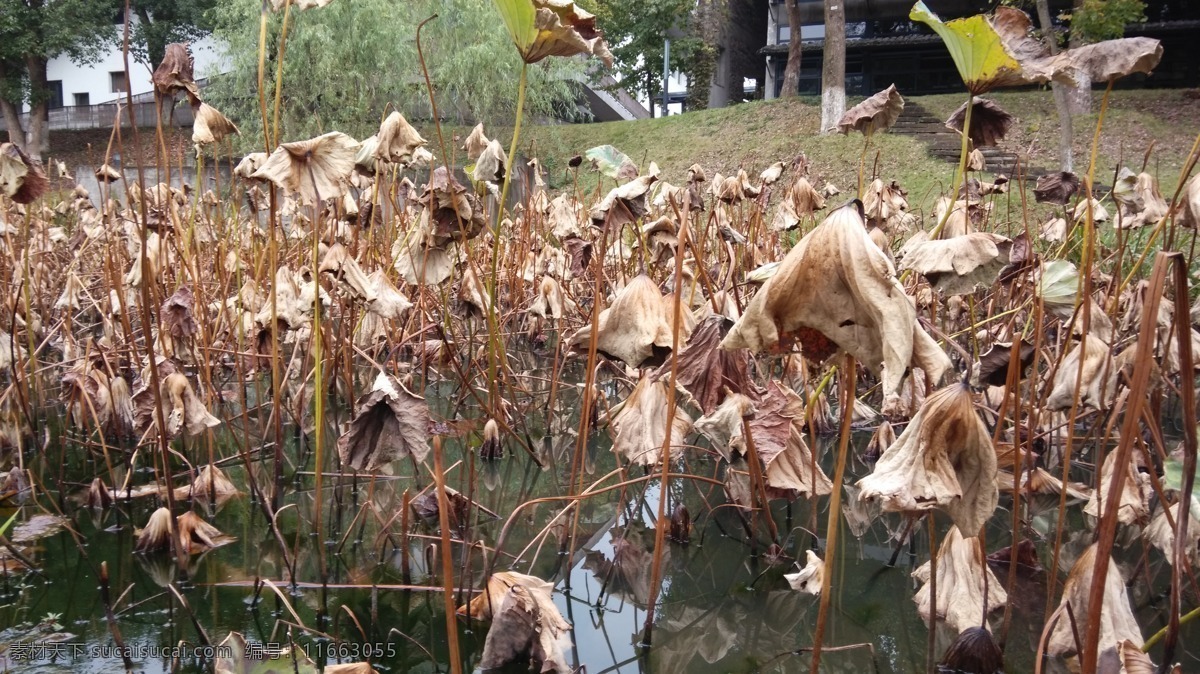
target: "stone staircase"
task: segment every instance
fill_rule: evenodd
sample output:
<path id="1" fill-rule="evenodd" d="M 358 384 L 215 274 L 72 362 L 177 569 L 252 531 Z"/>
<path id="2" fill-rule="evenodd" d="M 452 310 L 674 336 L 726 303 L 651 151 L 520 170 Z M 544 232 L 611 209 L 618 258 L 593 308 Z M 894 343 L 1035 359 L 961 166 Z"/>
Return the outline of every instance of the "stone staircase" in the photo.
<path id="1" fill-rule="evenodd" d="M 911 101 L 906 101 L 904 109 L 890 132 L 910 136 L 927 144 L 929 154 L 950 163 L 956 164 L 960 161 L 961 139 L 958 133 L 946 127 L 943 120 L 937 118 L 924 108 Z M 1016 175 L 1019 167 L 1026 181 L 1034 181 L 1048 171 L 1036 167 L 1018 166 L 1019 159 L 1016 154 L 994 147 L 980 148 L 985 160 L 985 169 L 994 174 L 1004 174 L 1011 178 Z"/>

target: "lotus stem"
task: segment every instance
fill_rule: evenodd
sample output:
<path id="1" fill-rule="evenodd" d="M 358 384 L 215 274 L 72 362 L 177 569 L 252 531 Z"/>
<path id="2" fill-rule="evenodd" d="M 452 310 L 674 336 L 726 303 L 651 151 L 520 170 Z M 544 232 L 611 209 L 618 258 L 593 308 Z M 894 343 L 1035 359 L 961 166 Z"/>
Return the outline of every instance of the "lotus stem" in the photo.
<path id="1" fill-rule="evenodd" d="M 445 616 L 450 666 L 452 674 L 462 674 L 462 664 L 460 655 L 454 594 L 453 570 L 449 515 L 449 500 L 446 492 L 442 444 L 440 436 L 433 436 L 434 475 L 438 506 L 439 527 L 441 538 L 441 549 L 439 554 L 443 577 Z"/>
<path id="2" fill-rule="evenodd" d="M 931 232 L 929 237 L 931 240 L 939 237 L 955 208 L 960 190 L 965 182 L 969 153 L 971 120 L 973 107 L 974 93 L 969 93 L 967 101 L 962 133 L 960 153 L 960 162 L 955 177 L 954 187 L 950 196 L 950 204 L 935 228 Z"/>

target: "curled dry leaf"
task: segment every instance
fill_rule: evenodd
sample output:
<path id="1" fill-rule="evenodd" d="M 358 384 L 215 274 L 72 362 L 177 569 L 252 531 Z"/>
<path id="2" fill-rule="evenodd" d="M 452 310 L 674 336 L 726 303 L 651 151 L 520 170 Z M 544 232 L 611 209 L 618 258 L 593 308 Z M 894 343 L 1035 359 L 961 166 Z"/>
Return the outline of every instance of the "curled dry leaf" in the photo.
<path id="1" fill-rule="evenodd" d="M 1067 205 L 1077 192 L 1080 185 L 1079 179 L 1074 173 L 1066 171 L 1048 173 L 1038 178 L 1034 191 L 1036 201 L 1040 203 L 1050 203 L 1062 205 Z"/>
<path id="2" fill-rule="evenodd" d="M 535 63 L 549 56 L 594 56 L 601 59 L 607 68 L 612 68 L 613 57 L 603 36 L 603 32 L 597 28 L 595 16 L 577 6 L 570 0 L 523 0 L 516 5 L 522 5 L 521 10 L 530 5 L 534 12 L 532 17 L 527 16 L 524 11 L 501 12 L 510 34 L 523 60 L 527 63 Z"/>
<path id="3" fill-rule="evenodd" d="M 194 61 L 187 43 L 174 43 L 166 45 L 163 59 L 154 72 L 152 78 L 156 92 L 164 96 L 173 97 L 178 91 L 185 91 L 190 99 L 195 102 L 199 102 L 199 90 L 194 78 Z"/>
<path id="4" fill-rule="evenodd" d="M 489 144 L 490 142 L 484 133 L 484 126 L 481 121 L 472 130 L 465 140 L 461 148 L 466 154 L 466 159 L 471 162 L 475 161 Z"/>
<path id="5" fill-rule="evenodd" d="M 947 512 L 958 527 L 965 531 L 977 532 L 991 516 L 998 502 L 997 459 L 987 427 L 974 408 L 969 387 L 957 382 L 929 396 L 903 432 L 883 454 L 872 473 L 859 482 L 861 499 L 881 499 L 885 511 L 917 513 L 939 508 Z"/>
<path id="6" fill-rule="evenodd" d="M 30 204 L 44 194 L 50 185 L 45 174 L 40 161 L 31 158 L 15 144 L 6 142 L 0 144 L 0 193 L 19 204 Z"/>
<path id="7" fill-rule="evenodd" d="M 370 392 L 360 398 L 356 405 L 355 415 L 337 442 L 339 456 L 343 464 L 359 471 L 375 471 L 394 461 L 412 456 L 419 462 L 425 459 L 429 450 L 429 411 L 425 400 L 408 391 L 398 379 L 379 372 Z"/>
<path id="8" fill-rule="evenodd" d="M 672 342 L 672 325 L 673 299 L 664 297 L 652 280 L 643 274 L 631 280 L 617 295 L 611 306 L 599 314 L 597 334 L 597 350 L 608 357 L 618 359 L 635 368 L 650 365 L 660 365 L 670 353 Z M 569 346 L 585 351 L 590 338 L 592 326 L 588 324 L 579 329 L 569 340 Z M 681 327 L 679 338 L 681 342 L 688 337 Z"/>
<path id="9" fill-rule="evenodd" d="M 565 659 L 565 651 L 570 648 L 569 632 L 571 625 L 561 616 L 552 599 L 553 584 L 536 577 L 514 572 L 496 572 L 488 579 L 486 588 L 468 604 L 459 608 L 458 613 L 491 622 L 486 638 L 480 667 L 486 670 L 504 666 L 523 657 L 540 664 L 539 673 L 554 672 L 566 674 L 572 671 Z"/>
<path id="10" fill-rule="evenodd" d="M 758 396 L 748 374 L 749 356 L 745 351 L 730 351 L 719 348 L 721 340 L 733 322 L 717 313 L 708 316 L 695 327 L 684 349 L 680 352 L 676 380 L 692 397 L 705 414 L 712 414 L 725 398 L 727 393 L 744 394 L 755 400 Z M 662 365 L 655 375 L 656 379 L 662 379 L 668 376 L 672 368 L 669 361 Z"/>
<path id="11" fill-rule="evenodd" d="M 961 632 L 948 648 L 938 665 L 939 671 L 954 672 L 972 672 L 982 674 L 1000 674 L 1003 670 L 1003 652 L 989 631 L 980 627 L 969 627 Z"/>
<path id="12" fill-rule="evenodd" d="M 786 351 L 797 341 L 809 358 L 828 349 L 817 344 L 826 339 L 855 357 L 861 364 L 882 376 L 886 410 L 898 394 L 909 366 L 922 367 L 933 382 L 939 381 L 950 365 L 949 359 L 917 323 L 914 305 L 904 292 L 887 257 L 869 238 L 862 216 L 853 204 L 838 209 L 804 238 L 787 254 L 775 275 L 758 292 L 722 343 L 724 349 L 748 348 L 754 351 Z"/>
<path id="13" fill-rule="evenodd" d="M 973 98 L 971 116 L 971 127 L 967 133 L 971 144 L 975 148 L 999 145 L 1015 120 L 1013 116 L 1002 109 L 998 104 L 988 99 Z M 945 126 L 961 134 L 964 130 L 967 103 L 964 102 L 945 122 Z"/>
<path id="14" fill-rule="evenodd" d="M 1132 459 L 1123 467 L 1124 477 L 1117 507 L 1117 521 L 1127 525 L 1144 522 L 1149 514 L 1149 498 L 1152 491 L 1150 484 L 1150 476 L 1138 471 Z M 1110 505 L 1107 501 L 1112 483 L 1116 476 L 1118 452 L 1110 451 L 1105 458 L 1101 468 L 1100 488 L 1092 492 L 1084 510 L 1085 514 L 1100 519 Z"/>
<path id="15" fill-rule="evenodd" d="M 253 152 L 245 155 L 235 168 L 233 173 L 241 178 L 248 179 L 262 180 L 262 178 L 255 178 L 254 175 L 268 159 L 268 154 L 264 152 Z"/>
<path id="16" fill-rule="evenodd" d="M 1200 175 L 1196 175 L 1188 181 L 1183 192 L 1180 196 L 1180 202 L 1176 215 L 1176 222 L 1181 226 L 1193 229 L 1200 228 Z"/>
<path id="17" fill-rule="evenodd" d="M 1094 543 L 1086 548 L 1073 565 L 1064 586 L 1060 607 L 1069 604 L 1074 618 L 1074 626 L 1064 611 L 1051 629 L 1046 651 L 1050 656 L 1065 657 L 1077 654 L 1075 634 L 1083 635 L 1087 632 L 1092 621 L 1100 621 L 1098 643 L 1102 647 L 1128 640 L 1139 648 L 1143 643 L 1140 629 L 1132 611 L 1125 585 L 1116 563 L 1110 559 L 1104 585 L 1102 605 L 1094 609 L 1089 606 L 1089 595 L 1094 583 L 1093 574 L 1096 562 L 1098 544 Z"/>
<path id="18" fill-rule="evenodd" d="M 692 428 L 692 420 L 682 409 L 676 408 L 668 434 L 667 422 L 669 401 L 666 381 L 654 381 L 652 374 L 644 374 L 638 383 L 612 419 L 613 452 L 624 457 L 635 465 L 646 466 L 657 465 L 661 459 L 665 441 L 669 441 L 667 448 L 672 455 L 683 445 L 685 437 Z"/>
<path id="19" fill-rule="evenodd" d="M 192 142 L 199 145 L 222 142 L 228 135 L 240 133 L 238 127 L 215 108 L 201 101 L 194 114 Z"/>
<path id="20" fill-rule="evenodd" d="M 1176 530 L 1171 524 L 1180 518 L 1181 512 L 1186 512 L 1190 518 L 1187 529 L 1187 539 L 1182 543 L 1186 558 L 1194 569 L 1200 562 L 1200 519 L 1191 514 L 1190 510 L 1182 511 L 1178 502 L 1168 508 L 1160 510 L 1147 527 L 1144 533 L 1145 538 L 1153 545 L 1162 551 L 1170 564 L 1174 565 L 1177 545 Z M 1169 522 L 1167 515 L 1168 509 L 1171 517 Z"/>
<path id="21" fill-rule="evenodd" d="M 914 597 L 919 613 L 928 624 L 934 615 L 958 632 L 980 625 L 981 617 L 1007 604 L 1007 595 L 1002 584 L 987 565 L 981 541 L 975 537 L 964 537 L 956 525 L 950 528 L 937 553 L 937 607 L 931 606 L 930 563 L 926 562 L 915 570 L 911 576 L 924 584 Z"/>
<path id="22" fill-rule="evenodd" d="M 171 547 L 174 533 L 174 519 L 169 509 L 165 507 L 160 507 L 152 513 L 145 526 L 138 535 L 134 545 L 135 552 L 153 552 L 167 549 Z"/>
<path id="23" fill-rule="evenodd" d="M 658 168 L 653 163 L 649 172 L 645 175 L 637 177 L 609 191 L 603 199 L 590 209 L 590 215 L 593 225 L 606 228 L 613 232 L 620 232 L 623 225 L 634 223 L 647 212 L 646 196 L 650 188 L 658 179 Z"/>
<path id="24" fill-rule="evenodd" d="M 807 179 L 800 175 L 791 185 L 781 200 L 771 225 L 771 230 L 780 231 L 793 229 L 800 223 L 801 217 L 812 216 L 814 212 L 825 207 L 825 198 L 815 191 Z"/>
<path id="25" fill-rule="evenodd" d="M 1013 346 L 1011 342 L 995 342 L 988 351 L 980 355 L 979 360 L 973 367 L 971 375 L 972 385 L 978 387 L 983 385 L 998 386 L 1003 386 L 1007 384 L 1009 368 L 1013 351 Z M 1024 378 L 1025 371 L 1032 362 L 1036 350 L 1033 344 L 1022 339 L 1017 349 L 1019 361 L 1017 376 L 1017 382 Z"/>
<path id="26" fill-rule="evenodd" d="M 427 142 L 408 122 L 400 112 L 394 111 L 381 123 L 377 136 L 377 142 L 374 153 L 375 158 L 396 164 L 405 165 L 411 164 L 414 159 L 414 153 Z"/>
<path id="27" fill-rule="evenodd" d="M 822 589 L 825 570 L 825 562 L 811 549 L 806 551 L 806 563 L 803 569 L 796 573 L 783 575 L 785 579 L 793 590 L 804 592 L 814 595 L 819 595 Z"/>
<path id="28" fill-rule="evenodd" d="M 842 134 L 848 134 L 851 130 L 858 131 L 868 136 L 879 131 L 885 131 L 893 126 L 904 108 L 904 100 L 892 83 L 889 87 L 875 94 L 849 109 L 837 123 L 838 129 Z"/>
<path id="29" fill-rule="evenodd" d="M 425 207 L 432 233 L 438 247 L 449 241 L 464 241 L 479 235 L 487 225 L 482 205 L 473 193 L 455 179 L 445 167 L 441 166 L 434 170 L 429 181 L 418 198 L 418 202 Z"/>
<path id="30" fill-rule="evenodd" d="M 193 511 L 189 511 L 178 517 L 175 524 L 182 548 L 188 554 L 198 554 L 217 547 L 231 543 L 236 539 L 223 533 L 219 529 L 203 520 L 200 516 Z"/>
<path id="31" fill-rule="evenodd" d="M 575 302 L 567 296 L 562 287 L 553 276 L 545 275 L 539 285 L 537 294 L 529 309 L 530 313 L 544 318 L 561 319 L 565 316 L 576 312 L 577 308 Z"/>
<path id="32" fill-rule="evenodd" d="M 1095 409 L 1107 409 L 1116 395 L 1118 369 L 1115 365 L 1110 346 L 1100 337 L 1089 334 L 1079 341 L 1073 350 L 1064 357 L 1056 373 L 1051 392 L 1047 398 L 1046 406 L 1049 411 L 1060 411 L 1069 409 L 1078 395 L 1079 406 Z"/>
<path id="33" fill-rule="evenodd" d="M 765 186 L 771 185 L 778 181 L 785 169 L 785 167 L 782 161 L 778 161 L 766 168 L 760 175 L 760 183 Z"/>
<path id="34" fill-rule="evenodd" d="M 180 500 L 193 499 L 207 502 L 211 501 L 221 503 L 239 494 L 239 490 L 215 464 L 210 464 L 202 468 L 198 476 L 191 484 L 176 488 L 174 492 L 174 498 Z"/>
<path id="35" fill-rule="evenodd" d="M 354 139 L 343 133 L 335 131 L 307 140 L 281 144 L 251 177 L 268 180 L 290 193 L 298 195 L 304 203 L 313 204 L 326 199 L 340 198 L 344 192 L 354 166 L 355 154 L 358 144 Z"/>
<path id="36" fill-rule="evenodd" d="M 1012 240 L 997 234 L 976 232 L 947 239 L 911 241 L 904 246 L 903 255 L 899 265 L 900 270 L 910 269 L 921 274 L 935 287 L 947 295 L 957 295 L 970 294 L 978 285 L 991 286 L 1000 272 L 1009 262 Z M 912 239 L 917 239 L 924 233 L 919 233 Z"/>
<path id="37" fill-rule="evenodd" d="M 503 182 L 508 163 L 508 157 L 499 141 L 492 139 L 478 158 L 472 173 L 472 179 L 478 182 L 498 183 Z"/>

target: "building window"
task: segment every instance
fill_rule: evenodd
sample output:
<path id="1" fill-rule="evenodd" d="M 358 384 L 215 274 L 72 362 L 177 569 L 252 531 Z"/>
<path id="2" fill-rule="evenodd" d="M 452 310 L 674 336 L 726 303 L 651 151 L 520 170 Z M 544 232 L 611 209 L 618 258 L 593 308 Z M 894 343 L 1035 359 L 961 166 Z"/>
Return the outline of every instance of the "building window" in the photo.
<path id="1" fill-rule="evenodd" d="M 85 107 L 90 105 L 90 93 L 73 93 L 74 102 L 74 106 L 79 107 Z"/>
<path id="2" fill-rule="evenodd" d="M 128 79 L 123 71 L 113 71 L 109 73 L 110 75 L 110 91 L 113 93 L 122 93 L 129 90 Z"/>
<path id="3" fill-rule="evenodd" d="M 62 80 L 47 81 L 47 93 L 48 91 L 47 103 L 49 109 L 58 109 L 64 107 Z"/>

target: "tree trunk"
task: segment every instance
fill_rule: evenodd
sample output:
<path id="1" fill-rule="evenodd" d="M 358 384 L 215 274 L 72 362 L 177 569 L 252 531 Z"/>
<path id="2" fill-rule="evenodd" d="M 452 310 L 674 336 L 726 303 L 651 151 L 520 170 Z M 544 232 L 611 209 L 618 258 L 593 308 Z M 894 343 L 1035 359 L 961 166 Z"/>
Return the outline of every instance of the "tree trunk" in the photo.
<path id="1" fill-rule="evenodd" d="M 1080 86 L 1067 86 L 1066 99 L 1069 105 L 1070 113 L 1074 115 L 1090 114 L 1092 106 L 1091 81 L 1087 81 Z M 1084 43 L 1082 37 L 1078 35 L 1076 31 L 1072 30 L 1069 42 L 1071 48 L 1079 47 Z M 1083 5 L 1084 0 L 1073 0 L 1073 12 L 1079 12 Z"/>
<path id="2" fill-rule="evenodd" d="M 799 7 L 799 0 L 787 0 L 786 5 L 789 24 L 790 36 L 787 59 L 781 90 L 780 97 L 785 97 L 798 95 L 801 70 L 801 55 L 802 50 L 800 30 L 801 26 L 801 19 Z"/>
<path id="3" fill-rule="evenodd" d="M 826 132 L 834 130 L 838 122 L 845 112 L 845 15 L 844 4 L 835 0 L 826 0 L 824 8 L 825 28 L 824 51 L 822 78 L 821 131 Z"/>
<path id="4" fill-rule="evenodd" d="M 1059 141 L 1059 155 L 1060 171 L 1073 171 L 1073 130 L 1072 117 L 1067 89 L 1064 85 L 1057 81 L 1051 83 L 1060 126 Z M 1048 4 L 1048 0 L 1036 0 L 1036 6 L 1038 17 L 1045 39 L 1052 55 L 1058 53 L 1057 37 L 1052 26 Z"/>
<path id="5" fill-rule="evenodd" d="M 47 76 L 47 63 L 46 59 L 33 55 L 26 55 L 26 66 L 31 94 L 30 119 L 27 131 L 27 137 L 26 152 L 31 155 L 35 155 L 44 161 L 49 151 L 49 133 L 48 114 L 49 106 Z"/>
<path id="6" fill-rule="evenodd" d="M 10 100 L 0 97 L 0 112 L 3 116 L 6 126 L 9 141 L 15 144 L 24 151 L 26 144 L 25 131 L 20 118 L 21 107 L 23 102 L 19 97 L 15 100 Z M 0 83 L 16 76 L 12 66 L 0 61 Z M 20 69 L 19 64 L 15 68 Z"/>

